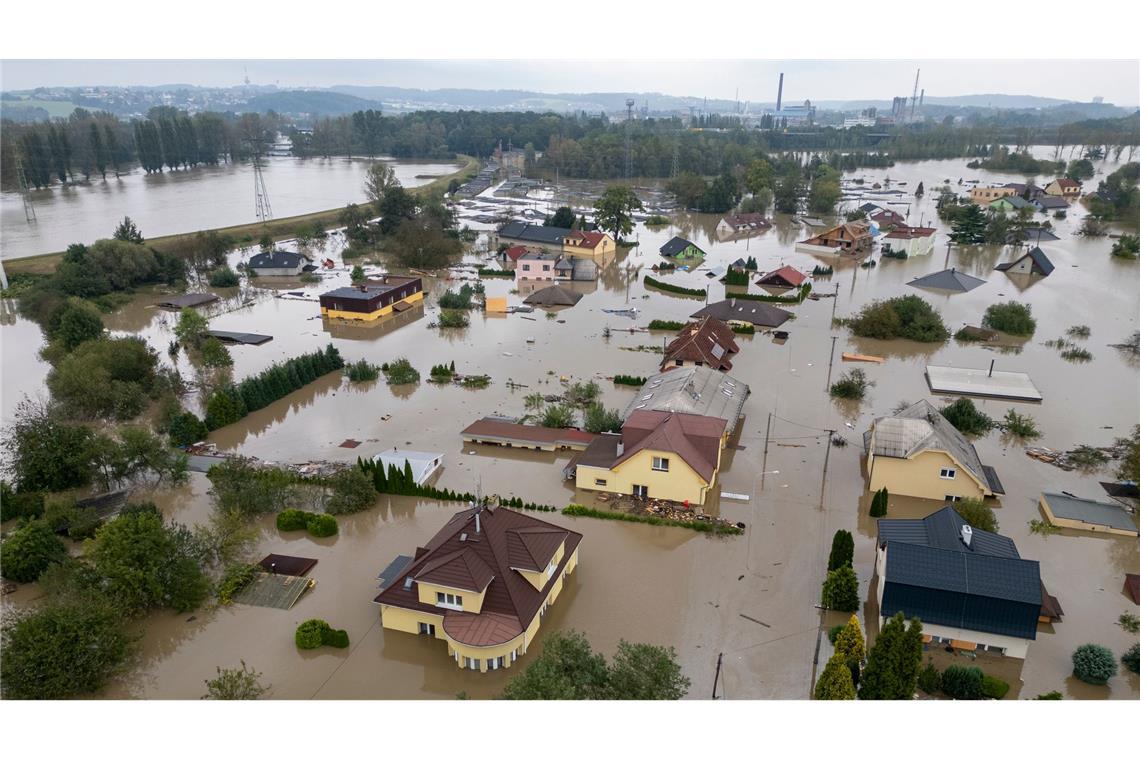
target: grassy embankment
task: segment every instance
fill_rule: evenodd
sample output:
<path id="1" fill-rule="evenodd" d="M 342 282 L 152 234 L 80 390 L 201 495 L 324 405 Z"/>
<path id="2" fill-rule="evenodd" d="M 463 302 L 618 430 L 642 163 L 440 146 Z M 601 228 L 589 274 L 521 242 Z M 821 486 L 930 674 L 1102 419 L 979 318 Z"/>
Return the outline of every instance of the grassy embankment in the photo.
<path id="1" fill-rule="evenodd" d="M 299 230 L 318 221 L 327 228 L 338 226 L 337 218 L 342 208 L 270 220 L 266 223 L 252 223 L 219 228 L 213 231 L 238 239 L 248 236 L 256 240 L 267 233 L 276 241 L 295 237 Z M 56 252 L 7 260 L 3 263 L 9 276 L 19 273 L 48 274 L 53 273 L 64 252 Z M 461 168 L 426 185 L 409 189 L 409 194 L 422 195 L 445 190 L 452 179 L 460 179 L 479 170 L 480 160 L 464 154 L 457 157 L 465 163 Z M 199 231 L 146 239 L 146 244 L 158 250 L 169 251 Z M 89 243 L 94 241 L 75 241 Z"/>

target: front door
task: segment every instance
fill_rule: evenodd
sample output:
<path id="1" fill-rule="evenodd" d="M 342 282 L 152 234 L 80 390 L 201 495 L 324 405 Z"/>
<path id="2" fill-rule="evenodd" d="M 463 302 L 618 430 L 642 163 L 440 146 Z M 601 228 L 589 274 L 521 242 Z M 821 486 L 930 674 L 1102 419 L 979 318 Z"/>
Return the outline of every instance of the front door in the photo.
<path id="1" fill-rule="evenodd" d="M 648 487 L 644 485 L 640 485 L 634 484 L 632 487 L 633 492 L 633 496 L 643 498 L 648 498 Z"/>

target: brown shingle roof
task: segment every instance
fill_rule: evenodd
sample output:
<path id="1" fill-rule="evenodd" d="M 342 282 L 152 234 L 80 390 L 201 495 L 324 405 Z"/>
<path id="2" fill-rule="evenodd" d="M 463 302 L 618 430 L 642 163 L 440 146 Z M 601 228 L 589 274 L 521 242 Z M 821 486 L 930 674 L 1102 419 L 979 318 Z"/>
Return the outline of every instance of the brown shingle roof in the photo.
<path id="1" fill-rule="evenodd" d="M 622 438 L 625 448 L 624 453 L 615 460 L 613 466 L 619 465 L 639 452 L 647 449 L 675 453 L 707 482 L 711 482 L 719 459 L 720 441 L 726 426 L 726 421 L 722 419 L 688 414 L 640 410 L 631 414 L 624 424 L 622 430 Z"/>
<path id="2" fill-rule="evenodd" d="M 508 562 L 510 567 L 534 571 L 544 571 L 567 535 L 564 529 L 551 526 L 545 527 L 522 528 L 508 532 L 507 539 Z"/>
<path id="3" fill-rule="evenodd" d="M 434 557 L 423 564 L 414 576 L 416 580 L 458 589 L 481 593 L 494 578 L 494 572 L 469 545 L 456 551 Z"/>
<path id="4" fill-rule="evenodd" d="M 465 550 L 471 550 L 495 575 L 487 585 L 480 614 L 447 611 L 444 618 L 444 627 L 449 636 L 477 646 L 485 646 L 506 642 L 528 627 L 581 541 L 582 535 L 510 509 L 482 509 L 480 515 L 480 531 L 475 531 L 475 510 L 465 510 L 454 515 L 440 531 L 421 549 L 417 550 L 415 560 L 374 599 L 378 603 L 435 614 L 443 612 L 439 607 L 420 603 L 414 583 L 405 589 L 406 578 L 415 578 L 437 559 Z M 539 535 L 544 532 L 564 534 L 565 547 L 564 556 L 548 582 L 539 591 L 518 572 L 511 569 L 511 542 L 530 541 L 533 547 L 527 551 L 541 550 L 552 538 Z M 528 538 L 510 538 L 511 533 L 526 534 Z"/>
<path id="5" fill-rule="evenodd" d="M 521 424 L 491 417 L 485 417 L 469 425 L 460 432 L 463 436 L 488 440 L 497 439 L 515 442 L 551 444 L 589 444 L 595 437 L 593 433 L 571 428 L 563 429 Z"/>
<path id="6" fill-rule="evenodd" d="M 731 355 L 739 351 L 732 330 L 727 324 L 709 316 L 705 316 L 682 327 L 677 337 L 666 346 L 660 369 L 665 370 L 677 360 L 697 362 L 721 371 L 727 371 L 732 368 Z"/>
<path id="7" fill-rule="evenodd" d="M 802 273 L 790 266 L 785 266 L 768 273 L 758 280 L 759 284 L 781 285 L 786 283 L 789 287 L 798 287 L 806 280 L 806 276 Z"/>

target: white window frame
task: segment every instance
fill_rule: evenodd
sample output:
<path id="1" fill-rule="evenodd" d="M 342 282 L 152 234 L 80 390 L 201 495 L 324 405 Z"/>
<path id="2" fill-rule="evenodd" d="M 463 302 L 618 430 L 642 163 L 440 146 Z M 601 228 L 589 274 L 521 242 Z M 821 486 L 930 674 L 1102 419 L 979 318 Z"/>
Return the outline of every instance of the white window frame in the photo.
<path id="1" fill-rule="evenodd" d="M 654 456 L 652 458 L 651 467 L 654 471 L 663 472 L 669 472 L 669 457 L 662 457 Z"/>
<path id="2" fill-rule="evenodd" d="M 443 592 L 436 592 L 437 598 L 435 606 L 459 611 L 463 610 L 462 596 L 458 594 L 447 593 Z"/>
<path id="3" fill-rule="evenodd" d="M 595 478 L 595 485 L 598 486 L 607 486 L 607 479 Z"/>
<path id="4" fill-rule="evenodd" d="M 644 485 L 636 484 L 632 484 L 632 492 L 635 497 L 644 498 L 648 498 L 648 486 Z"/>
<path id="5" fill-rule="evenodd" d="M 956 477 L 956 468 L 945 467 L 940 469 L 939 478 L 949 480 L 954 480 Z"/>
<path id="6" fill-rule="evenodd" d="M 547 566 L 545 574 L 548 581 L 551 578 L 556 568 L 556 564 L 553 557 Z"/>
<path id="7" fill-rule="evenodd" d="M 961 501 L 963 497 L 959 495 L 947 494 L 944 497 L 944 501 L 949 503 Z"/>

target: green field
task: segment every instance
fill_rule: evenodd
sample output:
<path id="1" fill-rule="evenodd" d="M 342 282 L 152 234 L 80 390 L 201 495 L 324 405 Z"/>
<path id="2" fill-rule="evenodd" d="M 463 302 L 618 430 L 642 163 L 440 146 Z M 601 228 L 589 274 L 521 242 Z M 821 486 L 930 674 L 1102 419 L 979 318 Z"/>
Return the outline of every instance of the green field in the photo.
<path id="1" fill-rule="evenodd" d="M 74 110 L 77 106 L 69 101 L 54 101 L 30 99 L 22 99 L 20 100 L 8 100 L 0 101 L 0 107 L 6 107 L 17 106 L 33 108 L 31 107 L 38 107 L 47 111 L 52 118 L 61 118 L 68 117 Z"/>

